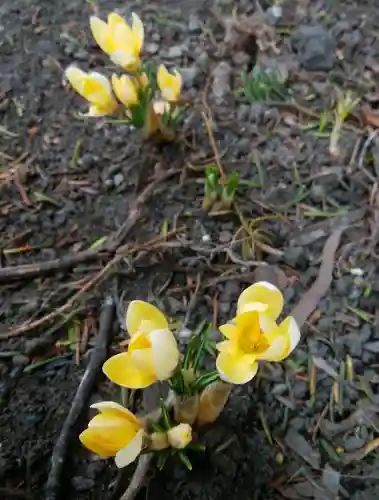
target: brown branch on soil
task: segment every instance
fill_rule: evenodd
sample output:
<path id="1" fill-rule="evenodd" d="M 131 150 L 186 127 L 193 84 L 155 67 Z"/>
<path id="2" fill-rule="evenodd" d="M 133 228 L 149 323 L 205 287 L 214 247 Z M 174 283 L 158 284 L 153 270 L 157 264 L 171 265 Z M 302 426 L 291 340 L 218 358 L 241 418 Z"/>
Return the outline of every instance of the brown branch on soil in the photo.
<path id="1" fill-rule="evenodd" d="M 330 287 L 332 282 L 332 276 L 335 259 L 335 255 L 339 245 L 341 236 L 343 232 L 344 228 L 334 230 L 325 243 L 322 256 L 322 262 L 316 279 L 311 287 L 303 296 L 297 305 L 295 306 L 290 315 L 294 317 L 299 327 L 301 327 L 317 306 L 322 297 L 326 294 Z"/>
<path id="2" fill-rule="evenodd" d="M 59 437 L 53 451 L 51 461 L 51 467 L 46 486 L 46 491 L 45 500 L 57 500 L 60 496 L 60 482 L 62 473 L 68 450 L 71 431 L 75 426 L 90 396 L 102 365 L 105 361 L 107 357 L 108 347 L 110 343 L 112 325 L 115 309 L 115 305 L 112 297 L 107 297 L 104 303 L 99 322 L 99 331 L 97 337 L 97 344 L 92 353 L 87 367 L 74 398 L 69 412 L 64 423 Z"/>
<path id="3" fill-rule="evenodd" d="M 92 278 L 62 306 L 56 309 L 50 313 L 32 322 L 28 321 L 25 322 L 19 326 L 3 334 L 0 334 L 0 340 L 8 339 L 9 338 L 19 336 L 27 332 L 45 324 L 53 319 L 66 313 L 82 295 L 105 278 L 108 271 L 120 261 L 123 259 L 123 255 L 116 255 L 113 259 Z"/>
<path id="4" fill-rule="evenodd" d="M 67 315 L 67 313 L 82 296 L 85 293 L 108 277 L 108 275 L 123 259 L 139 250 L 142 250 L 134 259 L 131 263 L 136 263 L 139 259 L 144 257 L 150 245 L 152 249 L 156 250 L 162 237 L 158 237 L 136 248 L 130 248 L 126 246 L 119 247 L 115 256 L 97 273 L 89 280 L 64 304 L 50 313 L 34 321 L 27 321 L 17 327 L 10 330 L 0 335 L 0 341 L 9 338 L 19 336 L 23 334 L 47 323 L 62 315 Z M 173 230 L 166 234 L 164 238 L 166 239 L 177 233 L 180 229 Z M 160 242 L 160 249 L 169 247 L 166 242 Z"/>
<path id="5" fill-rule="evenodd" d="M 160 183 L 181 172 L 181 170 L 171 169 L 157 176 L 138 196 L 130 209 L 129 214 L 125 222 L 109 239 L 106 243 L 94 249 L 85 250 L 73 255 L 65 256 L 62 258 L 38 263 L 6 267 L 0 269 L 0 284 L 5 284 L 14 280 L 27 279 L 49 274 L 55 271 L 67 270 L 79 264 L 93 260 L 102 258 L 115 253 L 117 249 L 122 243 L 140 219 L 142 209 L 149 200 Z"/>

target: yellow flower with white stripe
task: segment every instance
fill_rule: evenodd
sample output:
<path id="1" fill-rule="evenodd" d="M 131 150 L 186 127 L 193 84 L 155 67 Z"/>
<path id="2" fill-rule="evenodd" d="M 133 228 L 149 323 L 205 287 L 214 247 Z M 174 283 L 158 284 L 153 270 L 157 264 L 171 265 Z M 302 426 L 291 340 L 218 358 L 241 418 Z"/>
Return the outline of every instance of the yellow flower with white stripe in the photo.
<path id="1" fill-rule="evenodd" d="M 137 89 L 131 77 L 124 75 L 120 76 L 120 77 L 113 73 L 112 78 L 112 84 L 114 92 L 118 100 L 127 107 L 131 107 L 138 104 L 139 100 Z"/>
<path id="2" fill-rule="evenodd" d="M 90 17 L 90 25 L 92 33 L 97 43 L 104 52 L 109 55 L 113 63 L 117 64 L 127 71 L 133 73 L 137 71 L 140 65 L 140 54 L 144 39 L 144 28 L 141 19 L 134 13 L 132 13 L 132 26 L 129 25 L 121 16 L 113 12 L 108 15 L 108 23 L 95 16 Z"/>
<path id="3" fill-rule="evenodd" d="M 101 74 L 96 72 L 87 73 L 74 66 L 71 66 L 66 69 L 65 74 L 69 82 L 76 92 L 90 103 L 90 108 L 87 116 L 104 116 L 113 114 L 117 110 L 118 104 L 112 92 L 112 88 L 111 84 L 107 78 Z"/>
<path id="4" fill-rule="evenodd" d="M 148 303 L 136 300 L 131 302 L 126 313 L 126 326 L 131 338 L 128 351 L 113 356 L 104 363 L 103 370 L 106 376 L 113 382 L 121 386 L 133 389 L 144 388 L 159 380 L 165 380 L 171 377 L 179 361 L 179 351 L 174 334 L 170 330 L 166 317 L 154 306 Z"/>
<path id="5" fill-rule="evenodd" d="M 110 402 L 102 402 L 91 405 L 91 408 L 97 409 L 100 413 L 91 419 L 87 428 L 79 436 L 80 440 L 86 448 L 103 457 L 115 457 L 115 462 L 118 468 L 122 468 L 133 462 L 141 452 L 144 445 L 144 432 L 141 422 L 127 409 L 117 403 L 109 401 Z"/>
<path id="6" fill-rule="evenodd" d="M 276 321 L 283 308 L 283 297 L 280 291 L 272 284 L 265 282 L 259 282 L 252 285 L 242 292 L 237 302 L 237 315 L 230 323 L 220 326 L 220 332 L 228 339 L 216 345 L 219 352 L 217 357 L 216 364 L 221 377 L 224 381 L 236 384 L 242 384 L 251 380 L 256 374 L 258 370 L 258 361 L 263 360 L 275 362 L 283 360 L 290 354 L 300 341 L 300 331 L 294 317 L 287 317 L 278 325 Z"/>
<path id="7" fill-rule="evenodd" d="M 158 69 L 157 76 L 157 82 L 161 92 L 163 98 L 170 102 L 177 102 L 180 97 L 182 85 L 182 78 L 180 74 L 175 70 L 172 75 L 166 68 L 162 63 Z"/>
<path id="8" fill-rule="evenodd" d="M 182 449 L 186 447 L 190 443 L 192 439 L 192 429 L 190 425 L 185 423 L 182 423 L 170 429 L 167 434 L 168 441 L 171 447 L 178 449 Z"/>

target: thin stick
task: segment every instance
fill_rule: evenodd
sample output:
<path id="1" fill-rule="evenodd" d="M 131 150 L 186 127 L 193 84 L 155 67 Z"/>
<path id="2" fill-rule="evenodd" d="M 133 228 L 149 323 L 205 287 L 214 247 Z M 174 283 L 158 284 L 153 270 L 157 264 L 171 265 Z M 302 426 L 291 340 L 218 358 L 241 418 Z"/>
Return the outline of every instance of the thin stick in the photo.
<path id="1" fill-rule="evenodd" d="M 97 338 L 97 344 L 93 351 L 85 373 L 80 383 L 74 398 L 68 415 L 64 423 L 59 437 L 54 448 L 51 460 L 51 467 L 46 486 L 46 493 L 45 500 L 57 500 L 60 495 L 60 481 L 69 446 L 70 434 L 78 419 L 87 403 L 94 386 L 99 373 L 100 369 L 106 358 L 111 335 L 111 328 L 115 310 L 115 306 L 114 301 L 111 297 L 107 297 L 104 303 L 103 309 L 100 316 L 99 327 L 99 332 Z"/>
<path id="2" fill-rule="evenodd" d="M 69 255 L 62 258 L 38 263 L 6 267 L 0 269 L 0 284 L 9 282 L 14 280 L 34 278 L 38 276 L 50 274 L 54 271 L 67 270 L 74 267 L 79 264 L 93 260 L 100 259 L 113 254 L 122 243 L 140 219 L 142 209 L 153 195 L 159 183 L 181 172 L 181 170 L 171 169 L 156 177 L 138 196 L 130 208 L 126 221 L 105 243 L 97 248 L 92 249 L 88 249 L 73 255 Z"/>
<path id="3" fill-rule="evenodd" d="M 212 129 L 212 121 L 210 109 L 208 105 L 204 101 L 204 105 L 208 112 L 208 117 L 204 111 L 202 114 L 209 138 L 210 143 L 212 148 L 216 164 L 222 177 L 221 182 L 226 182 L 227 180 L 225 172 L 220 159 L 220 155 L 215 141 L 214 136 Z"/>

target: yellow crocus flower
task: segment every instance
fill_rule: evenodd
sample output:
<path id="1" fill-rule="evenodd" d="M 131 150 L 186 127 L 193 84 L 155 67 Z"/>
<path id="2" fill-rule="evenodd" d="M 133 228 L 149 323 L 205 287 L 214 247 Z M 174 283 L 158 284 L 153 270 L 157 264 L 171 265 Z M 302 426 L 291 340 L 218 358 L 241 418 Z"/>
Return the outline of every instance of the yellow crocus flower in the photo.
<path id="1" fill-rule="evenodd" d="M 86 448 L 103 457 L 115 457 L 115 462 L 117 467 L 121 468 L 126 466 L 135 460 L 142 450 L 144 443 L 144 432 L 141 422 L 127 409 L 117 403 L 109 401 L 110 402 L 102 402 L 91 405 L 91 408 L 97 409 L 100 413 L 91 419 L 87 428 L 79 436 L 80 440 Z"/>
<path id="2" fill-rule="evenodd" d="M 218 327 L 227 340 L 217 344 L 218 354 L 216 364 L 221 377 L 224 381 L 236 384 L 242 384 L 251 380 L 257 373 L 259 360 L 274 361 L 280 361 L 286 358 L 298 344 L 300 340 L 300 330 L 294 318 L 288 317 L 279 325 L 275 322 L 283 308 L 283 297 L 280 291 L 270 283 L 264 282 L 259 282 L 245 289 L 238 299 L 237 310 L 237 316 L 229 323 Z"/>
<path id="3" fill-rule="evenodd" d="M 163 97 L 170 102 L 177 102 L 180 97 L 182 85 L 182 78 L 180 74 L 175 70 L 173 74 L 170 74 L 166 68 L 162 63 L 158 69 L 157 76 L 157 82 Z"/>
<path id="4" fill-rule="evenodd" d="M 192 429 L 190 425 L 185 423 L 182 423 L 170 429 L 167 434 L 168 441 L 171 447 L 178 449 L 182 449 L 186 447 L 190 443 L 192 439 Z"/>
<path id="5" fill-rule="evenodd" d="M 147 387 L 158 380 L 166 380 L 171 376 L 179 361 L 179 351 L 176 340 L 170 329 L 166 318 L 157 308 L 146 302 L 136 300 L 131 302 L 126 312 L 126 326 L 131 338 L 128 351 L 116 355 L 107 360 L 103 367 L 104 374 L 113 382 L 121 386 L 134 389 Z"/>
<path id="6" fill-rule="evenodd" d="M 112 84 L 114 92 L 118 100 L 127 107 L 131 107 L 136 105 L 139 101 L 138 93 L 135 85 L 131 77 L 124 75 L 120 76 L 120 77 L 113 73 L 112 78 Z"/>
<path id="7" fill-rule="evenodd" d="M 108 23 L 95 16 L 90 17 L 90 25 L 92 33 L 97 43 L 104 52 L 109 55 L 112 61 L 127 71 L 133 73 L 137 71 L 140 65 L 140 53 L 142 48 L 144 37 L 144 28 L 141 19 L 134 13 L 132 13 L 132 26 L 130 27 L 122 17 L 113 12 L 108 15 Z"/>
<path id="8" fill-rule="evenodd" d="M 87 73 L 74 66 L 71 66 L 66 69 L 65 74 L 69 82 L 76 92 L 84 98 L 90 103 L 90 108 L 87 116 L 100 116 L 111 115 L 116 111 L 118 104 L 114 96 L 113 96 L 111 84 L 107 78 L 99 73 L 95 72 Z"/>

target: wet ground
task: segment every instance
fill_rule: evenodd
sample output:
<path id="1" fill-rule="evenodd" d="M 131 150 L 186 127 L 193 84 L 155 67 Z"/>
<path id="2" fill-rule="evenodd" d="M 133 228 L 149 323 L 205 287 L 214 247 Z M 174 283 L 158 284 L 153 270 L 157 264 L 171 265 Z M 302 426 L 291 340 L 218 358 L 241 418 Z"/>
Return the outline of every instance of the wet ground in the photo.
<path id="1" fill-rule="evenodd" d="M 91 38 L 87 20 L 94 10 L 89 3 L 15 0 L 0 6 L 0 339 L 0 498 L 42 500 L 53 449 L 92 351 L 97 333 L 100 307 L 107 293 L 118 301 L 118 313 L 113 321 L 113 352 L 124 338 L 121 313 L 129 299 L 155 300 L 170 317 L 195 327 L 204 317 L 218 325 L 229 318 L 241 289 L 258 278 L 276 282 L 284 291 L 288 312 L 303 298 L 318 275 L 326 292 L 304 325 L 302 343 L 287 362 L 265 368 L 252 385 L 236 387 L 220 422 L 201 437 L 209 451 L 193 457 L 194 471 L 190 472 L 174 462 L 148 482 L 137 498 L 213 499 L 330 498 L 375 499 L 379 495 L 378 416 L 379 293 L 377 259 L 379 212 L 378 178 L 379 174 L 378 103 L 379 1 L 283 1 L 279 9 L 265 1 L 163 2 L 96 2 L 95 7 L 103 17 L 112 8 L 128 16 L 134 9 L 146 23 L 145 55 L 182 71 L 185 84 L 184 96 L 190 103 L 178 143 L 159 149 L 141 143 L 135 133 L 123 125 L 77 119 L 83 103 L 63 82 L 63 70 L 70 62 L 111 73 L 112 67 Z M 71 434 L 68 463 L 61 481 L 62 498 L 69 500 L 117 498 L 118 476 L 112 461 L 99 461 L 82 449 L 76 438 L 88 418 L 85 414 Z M 234 211 L 217 217 L 202 212 L 204 166 L 215 163 L 215 153 L 201 112 L 212 118 L 212 130 L 224 170 L 240 172 L 241 180 Z M 241 72 L 255 67 L 277 69 L 285 83 L 286 94 L 251 103 L 241 94 Z M 348 118 L 340 136 L 338 154 L 331 154 L 329 145 L 336 103 L 348 89 L 361 99 Z M 112 389 L 100 378 L 91 400 L 112 395 Z M 335 256 L 324 242 L 341 231 Z M 100 239 L 108 243 L 101 252 L 84 253 Z M 329 259 L 331 274 L 320 265 Z M 127 244 L 120 259 L 115 249 Z M 49 273 L 39 266 L 51 261 Z"/>

